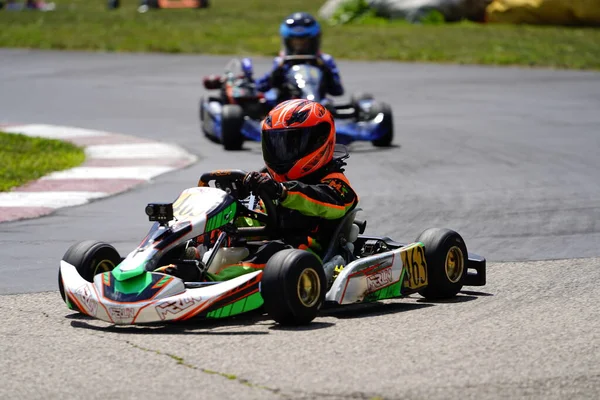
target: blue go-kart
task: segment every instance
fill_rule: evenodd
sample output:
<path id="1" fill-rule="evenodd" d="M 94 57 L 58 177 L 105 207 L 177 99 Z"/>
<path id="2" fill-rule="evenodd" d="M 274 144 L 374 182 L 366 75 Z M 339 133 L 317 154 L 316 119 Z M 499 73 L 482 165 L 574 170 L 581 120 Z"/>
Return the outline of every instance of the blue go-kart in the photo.
<path id="1" fill-rule="evenodd" d="M 328 108 L 334 115 L 337 135 L 336 139 L 337 143 L 346 144 L 356 141 L 371 141 L 374 146 L 385 147 L 391 146 L 394 134 L 392 111 L 388 104 L 374 100 L 373 96 L 365 93 L 353 95 L 349 103 L 336 105 L 331 98 L 325 96 L 323 74 L 315 56 L 288 56 L 282 61 L 291 66 L 284 78 L 284 83 L 281 88 L 270 90 L 264 93 L 257 91 L 254 80 L 252 62 L 249 58 L 233 59 L 227 64 L 224 75 L 209 75 L 203 81 L 205 89 L 219 91 L 216 95 L 201 98 L 199 110 L 202 131 L 212 141 L 223 144 L 225 150 L 240 150 L 245 140 L 260 141 L 260 125 L 262 120 L 275 105 L 284 100 L 302 98 L 319 102 Z"/>

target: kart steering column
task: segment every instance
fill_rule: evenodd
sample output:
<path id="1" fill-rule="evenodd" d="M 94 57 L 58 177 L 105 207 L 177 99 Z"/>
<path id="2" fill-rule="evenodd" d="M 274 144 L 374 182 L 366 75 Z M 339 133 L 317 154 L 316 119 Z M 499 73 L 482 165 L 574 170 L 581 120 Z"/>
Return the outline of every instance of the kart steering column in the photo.
<path id="1" fill-rule="evenodd" d="M 214 258 L 215 258 L 218 251 L 227 237 L 227 233 L 225 231 L 221 231 L 213 247 L 210 255 L 209 258 L 206 263 L 206 270 L 208 271 Z"/>

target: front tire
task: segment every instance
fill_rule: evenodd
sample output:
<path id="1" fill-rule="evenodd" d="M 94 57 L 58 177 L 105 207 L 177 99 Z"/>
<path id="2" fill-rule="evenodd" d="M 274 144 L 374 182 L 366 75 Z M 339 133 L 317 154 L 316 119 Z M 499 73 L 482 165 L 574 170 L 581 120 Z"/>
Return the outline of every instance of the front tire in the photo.
<path id="1" fill-rule="evenodd" d="M 295 249 L 288 249 L 277 252 L 269 261 L 263 271 L 263 276 L 261 282 L 261 292 L 264 302 L 265 309 L 271 318 L 282 325 L 302 325 L 310 323 L 317 315 L 324 301 L 327 288 L 325 275 L 322 265 L 314 255 L 306 251 Z"/>
<path id="2" fill-rule="evenodd" d="M 242 147 L 244 139 L 241 133 L 242 126 L 244 122 L 244 115 L 243 110 L 239 105 L 233 104 L 227 104 L 222 107 L 221 122 L 221 140 L 225 149 L 228 150 L 240 150 Z"/>
<path id="3" fill-rule="evenodd" d="M 383 113 L 383 119 L 381 125 L 387 132 L 380 138 L 372 141 L 372 144 L 377 147 L 387 147 L 391 146 L 393 139 L 394 134 L 393 117 L 391 108 L 389 104 L 385 103 L 375 103 L 373 107 L 372 111 L 375 117 L 379 112 Z"/>
<path id="4" fill-rule="evenodd" d="M 428 281 L 428 285 L 418 293 L 427 299 L 441 299 L 452 298 L 462 289 L 467 273 L 467 268 L 468 252 L 464 241 L 458 233 L 449 229 L 431 228 L 421 233 L 416 241 L 424 244 L 425 250 L 425 259 L 427 263 Z"/>
<path id="5" fill-rule="evenodd" d="M 74 244 L 67 250 L 62 259 L 66 262 L 74 266 L 82 278 L 92 283 L 95 274 L 111 271 L 121 262 L 121 258 L 118 252 L 112 245 L 102 242 L 91 240 L 86 240 Z M 66 297 L 64 291 L 60 269 L 59 268 L 58 280 L 59 288 L 62 299 L 66 302 Z"/>

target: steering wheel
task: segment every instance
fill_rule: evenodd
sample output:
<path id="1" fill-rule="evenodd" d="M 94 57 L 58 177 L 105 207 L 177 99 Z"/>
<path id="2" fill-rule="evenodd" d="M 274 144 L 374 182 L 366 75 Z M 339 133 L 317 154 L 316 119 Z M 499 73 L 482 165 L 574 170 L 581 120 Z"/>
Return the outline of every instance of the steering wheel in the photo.
<path id="1" fill-rule="evenodd" d="M 322 66 L 318 57 L 314 55 L 287 55 L 289 56 L 284 56 L 282 62 L 285 64 L 289 65 L 308 64 L 320 67 Z"/>
<path id="2" fill-rule="evenodd" d="M 207 187 L 211 181 L 215 181 L 215 187 L 219 188 L 225 191 L 237 200 L 240 207 L 240 214 L 256 220 L 266 225 L 259 227 L 241 227 L 237 228 L 239 233 L 243 236 L 247 237 L 254 236 L 270 236 L 276 234 L 278 230 L 278 226 L 277 209 L 273 201 L 268 194 L 263 191 L 259 191 L 258 196 L 263 202 L 266 209 L 266 213 L 249 209 L 242 204 L 239 200 L 248 197 L 250 193 L 249 189 L 244 185 L 243 181 L 248 172 L 241 170 L 231 169 L 233 170 L 215 170 L 202 174 L 198 183 L 198 187 Z"/>

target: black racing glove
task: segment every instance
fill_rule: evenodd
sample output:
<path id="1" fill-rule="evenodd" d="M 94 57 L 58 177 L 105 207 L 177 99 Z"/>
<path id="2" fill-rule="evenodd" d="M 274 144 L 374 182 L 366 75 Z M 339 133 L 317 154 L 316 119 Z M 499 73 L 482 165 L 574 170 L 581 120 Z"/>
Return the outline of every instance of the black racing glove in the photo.
<path id="1" fill-rule="evenodd" d="M 283 66 L 278 66 L 278 67 L 274 69 L 272 73 L 271 72 L 270 83 L 272 88 L 279 88 L 283 85 L 284 81 L 284 71 Z"/>
<path id="2" fill-rule="evenodd" d="M 242 182 L 248 187 L 255 193 L 262 192 L 266 194 L 274 200 L 279 200 L 283 199 L 286 192 L 284 185 L 275 181 L 272 177 L 267 174 L 255 171 L 247 174 Z"/>
<path id="3" fill-rule="evenodd" d="M 323 76 L 323 81 L 326 82 L 327 86 L 329 87 L 334 86 L 335 82 L 333 72 L 328 66 L 324 65 L 322 68 Z"/>

